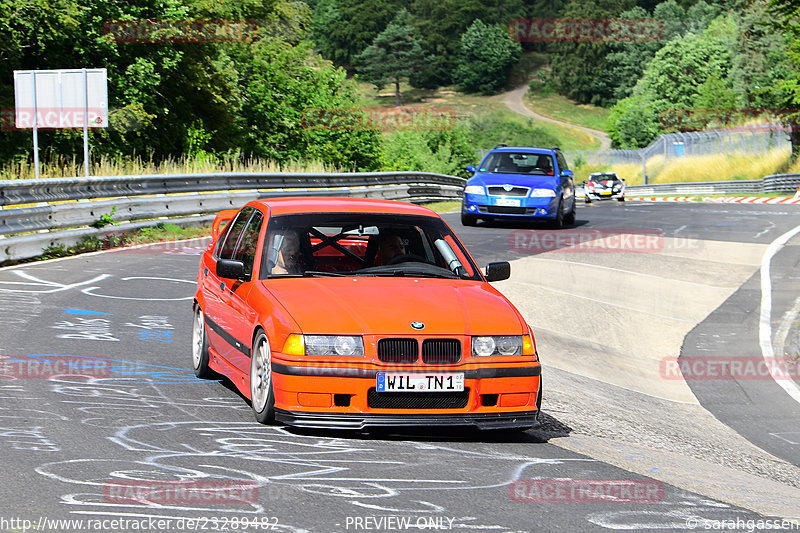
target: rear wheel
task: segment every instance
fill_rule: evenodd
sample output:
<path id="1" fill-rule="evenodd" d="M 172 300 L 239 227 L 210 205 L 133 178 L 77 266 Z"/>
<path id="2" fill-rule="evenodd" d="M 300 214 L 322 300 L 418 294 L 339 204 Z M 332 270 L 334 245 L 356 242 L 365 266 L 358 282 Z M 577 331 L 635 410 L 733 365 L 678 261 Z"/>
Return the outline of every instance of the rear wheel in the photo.
<path id="1" fill-rule="evenodd" d="M 251 403 L 256 420 L 260 423 L 267 424 L 274 421 L 274 397 L 271 370 L 271 352 L 269 342 L 264 332 L 260 330 L 254 341 L 251 356 L 250 381 Z"/>
<path id="2" fill-rule="evenodd" d="M 204 321 L 204 315 L 199 305 L 197 305 L 194 318 L 192 332 L 192 350 L 193 366 L 195 374 L 198 378 L 205 379 L 215 379 L 221 377 L 216 372 L 209 367 L 209 346 Z"/>
<path id="3" fill-rule="evenodd" d="M 461 222 L 463 226 L 475 226 L 477 222 L 477 217 L 473 215 L 470 215 L 462 213 L 461 216 Z"/>

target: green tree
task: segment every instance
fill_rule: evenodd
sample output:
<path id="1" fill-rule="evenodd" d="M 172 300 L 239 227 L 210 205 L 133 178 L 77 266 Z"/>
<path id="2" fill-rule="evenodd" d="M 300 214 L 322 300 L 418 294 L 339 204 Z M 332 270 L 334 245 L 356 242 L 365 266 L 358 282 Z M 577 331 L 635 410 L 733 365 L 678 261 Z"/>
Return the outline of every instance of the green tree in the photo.
<path id="1" fill-rule="evenodd" d="M 323 56 L 332 60 L 335 64 L 349 68 L 354 65 L 356 56 L 368 47 L 406 5 L 407 0 L 372 0 L 368 2 L 361 0 L 319 0 L 314 6 L 311 25 L 313 38 Z"/>
<path id="2" fill-rule="evenodd" d="M 434 88 L 444 85 L 450 85 L 459 81 L 454 75 L 457 67 L 460 50 L 460 37 L 473 22 L 479 18 L 486 24 L 498 24 L 506 27 L 512 19 L 536 16 L 548 16 L 550 6 L 558 4 L 563 0 L 505 0 L 501 2 L 490 0 L 414 0 L 409 9 L 413 16 L 418 35 L 426 52 L 434 56 L 433 60 L 427 62 L 410 79 L 411 84 L 416 87 Z"/>
<path id="3" fill-rule="evenodd" d="M 395 18 L 356 59 L 358 71 L 365 79 L 380 89 L 392 82 L 395 86 L 395 105 L 400 106 L 400 82 L 410 77 L 426 59 L 421 44 L 414 36 L 414 28 L 410 23 L 410 15 L 407 10 L 402 10 Z"/>
<path id="4" fill-rule="evenodd" d="M 659 118 L 650 104 L 640 96 L 633 96 L 621 100 L 613 107 L 609 116 L 607 129 L 614 148 L 629 149 L 643 148 L 650 144 L 659 134 Z"/>
<path id="5" fill-rule="evenodd" d="M 769 0 L 769 12 L 774 18 L 774 26 L 782 32 L 786 40 L 787 58 L 791 68 L 786 77 L 781 81 L 776 81 L 771 92 L 774 98 L 784 103 L 785 107 L 792 108 L 800 104 L 800 22 L 800 3 L 796 0 Z M 791 113 L 786 118 L 790 131 L 793 159 L 797 160 L 800 156 L 800 113 Z"/>
<path id="6" fill-rule="evenodd" d="M 475 20 L 461 38 L 461 43 L 458 66 L 456 76 L 461 87 L 468 92 L 491 92 L 505 84 L 511 67 L 518 61 L 521 53 L 521 48 L 520 44 L 511 40 L 506 30 L 495 25 L 486 25 L 480 20 Z"/>
<path id="7" fill-rule="evenodd" d="M 675 38 L 658 51 L 648 66 L 634 92 L 638 90 L 644 99 L 651 103 L 657 113 L 672 109 L 689 109 L 693 107 L 697 98 L 699 88 L 713 73 L 725 80 L 732 65 L 732 49 L 736 34 L 736 23 L 730 15 L 716 19 L 702 34 L 689 33 L 682 37 Z"/>
<path id="8" fill-rule="evenodd" d="M 321 111 L 329 110 L 335 113 L 355 108 L 357 97 L 354 86 L 346 80 L 346 72 L 311 54 L 308 45 L 291 46 L 279 41 L 264 39 L 254 45 L 252 63 L 244 74 L 244 89 L 247 105 L 242 110 L 244 138 L 243 145 L 245 153 L 267 158 L 284 163 L 292 161 L 317 160 L 348 168 L 376 171 L 380 164 L 380 138 L 376 131 L 357 124 L 352 128 L 334 128 L 308 121 L 309 117 L 319 116 Z"/>
<path id="9" fill-rule="evenodd" d="M 551 54 L 552 77 L 558 92 L 580 103 L 590 103 L 596 105 L 606 105 L 613 102 L 615 81 L 609 75 L 611 68 L 608 62 L 608 56 L 614 49 L 611 43 L 604 42 L 558 42 L 550 44 L 548 48 Z M 617 17 L 632 6 L 632 2 L 624 0 L 599 0 L 592 2 L 586 2 L 582 0 L 571 0 L 564 10 L 563 17 L 571 19 L 597 19 Z"/>

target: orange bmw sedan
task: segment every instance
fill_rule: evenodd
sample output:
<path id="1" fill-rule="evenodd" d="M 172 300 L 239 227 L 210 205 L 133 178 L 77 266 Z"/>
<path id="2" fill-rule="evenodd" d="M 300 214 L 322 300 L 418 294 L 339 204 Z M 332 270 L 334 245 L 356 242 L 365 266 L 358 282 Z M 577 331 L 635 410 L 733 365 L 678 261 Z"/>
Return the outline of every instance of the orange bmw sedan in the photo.
<path id="1" fill-rule="evenodd" d="M 512 304 L 488 282 L 508 279 L 511 266 L 506 262 L 489 263 L 483 273 L 444 220 L 428 208 L 400 202 L 368 199 L 303 197 L 252 201 L 238 211 L 220 212 L 213 225 L 214 239 L 201 257 L 194 306 L 192 357 L 195 374 L 202 379 L 228 378 L 251 402 L 256 419 L 262 423 L 278 422 L 296 426 L 361 429 L 370 427 L 439 425 L 474 426 L 482 429 L 527 428 L 537 425 L 541 401 L 541 371 L 532 330 Z"/>

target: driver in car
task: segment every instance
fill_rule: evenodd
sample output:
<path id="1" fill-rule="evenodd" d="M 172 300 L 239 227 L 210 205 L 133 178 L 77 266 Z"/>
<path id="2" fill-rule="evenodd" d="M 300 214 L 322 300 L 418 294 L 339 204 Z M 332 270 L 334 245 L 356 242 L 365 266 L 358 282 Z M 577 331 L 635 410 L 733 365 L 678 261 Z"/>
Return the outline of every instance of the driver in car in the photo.
<path id="1" fill-rule="evenodd" d="M 396 257 L 403 255 L 406 255 L 406 248 L 404 239 L 400 235 L 392 233 L 382 235 L 376 254 L 375 265 L 388 265 L 390 261 Z"/>
<path id="2" fill-rule="evenodd" d="M 269 261 L 273 265 L 270 272 L 272 275 L 289 274 L 298 274 L 302 273 L 302 267 L 300 259 L 300 241 L 296 232 L 289 231 L 281 235 L 276 235 L 274 238 L 273 261 Z"/>

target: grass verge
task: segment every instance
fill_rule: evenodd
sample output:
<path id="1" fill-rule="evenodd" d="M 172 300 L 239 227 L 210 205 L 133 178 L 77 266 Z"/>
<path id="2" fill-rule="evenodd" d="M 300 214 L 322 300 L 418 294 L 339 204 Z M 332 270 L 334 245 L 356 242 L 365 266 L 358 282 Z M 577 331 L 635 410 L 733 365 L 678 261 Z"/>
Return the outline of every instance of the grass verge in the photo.
<path id="1" fill-rule="evenodd" d="M 785 172 L 789 167 L 791 154 L 789 149 L 780 148 L 763 154 L 754 155 L 738 152 L 727 154 L 717 154 L 701 156 L 686 156 L 682 158 L 669 160 L 665 167 L 663 156 L 654 156 L 647 161 L 646 166 L 649 184 L 704 182 L 702 181 L 749 180 L 761 179 L 767 175 Z M 613 165 L 592 164 L 586 163 L 576 170 L 576 182 L 580 183 L 588 178 L 591 173 L 608 171 L 615 172 L 630 185 L 639 185 L 643 183 L 641 163 Z"/>

